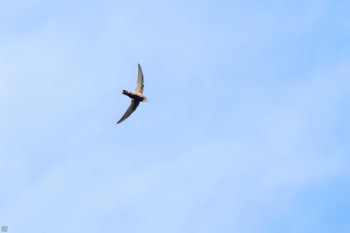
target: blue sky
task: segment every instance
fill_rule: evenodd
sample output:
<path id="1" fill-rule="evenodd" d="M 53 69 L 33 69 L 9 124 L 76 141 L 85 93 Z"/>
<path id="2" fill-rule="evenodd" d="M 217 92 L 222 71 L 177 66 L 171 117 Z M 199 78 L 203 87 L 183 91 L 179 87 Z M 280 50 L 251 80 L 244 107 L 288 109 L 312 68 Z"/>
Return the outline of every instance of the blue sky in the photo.
<path id="1" fill-rule="evenodd" d="M 0 2 L 0 131 L 0 225 L 9 227 L 9 232 L 92 232 L 198 232 L 202 233 L 221 232 L 259 233 L 284 232 L 350 232 L 350 160 L 350 123 L 350 2 L 337 0 L 275 1 L 198 1 L 142 0 L 122 1 L 71 1 L 15 0 Z M 134 90 L 137 74 L 137 62 L 143 66 L 145 80 L 145 94 L 150 102 L 140 104 L 139 109 L 123 123 L 115 125 L 129 104 L 129 99 L 121 94 L 122 89 Z"/>

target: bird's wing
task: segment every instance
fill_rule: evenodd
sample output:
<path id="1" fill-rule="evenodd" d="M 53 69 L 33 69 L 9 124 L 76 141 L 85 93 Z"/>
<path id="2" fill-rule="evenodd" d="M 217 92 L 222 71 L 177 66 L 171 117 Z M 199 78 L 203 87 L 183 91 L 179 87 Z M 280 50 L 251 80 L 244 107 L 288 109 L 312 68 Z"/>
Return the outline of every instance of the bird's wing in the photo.
<path id="1" fill-rule="evenodd" d="M 140 102 L 141 101 L 133 100 L 132 100 L 130 105 L 127 110 L 121 118 L 117 123 L 118 124 L 125 120 L 126 119 L 135 111 L 138 106 Z"/>
<path id="2" fill-rule="evenodd" d="M 138 92 L 143 93 L 144 85 L 144 81 L 142 69 L 139 63 L 138 66 L 138 74 L 137 85 L 135 91 Z"/>

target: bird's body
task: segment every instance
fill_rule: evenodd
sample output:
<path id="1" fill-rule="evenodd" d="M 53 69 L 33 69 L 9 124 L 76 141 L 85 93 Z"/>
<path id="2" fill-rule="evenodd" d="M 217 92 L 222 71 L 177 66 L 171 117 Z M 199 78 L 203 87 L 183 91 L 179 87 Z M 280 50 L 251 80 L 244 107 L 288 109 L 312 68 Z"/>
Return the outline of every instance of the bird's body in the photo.
<path id="1" fill-rule="evenodd" d="M 130 98 L 141 102 L 147 102 L 147 97 L 145 96 L 141 93 L 135 91 L 131 91 L 123 90 L 122 94 L 129 96 Z"/>
<path id="2" fill-rule="evenodd" d="M 123 90 L 122 94 L 126 95 L 132 99 L 130 106 L 121 118 L 117 123 L 117 124 L 120 123 L 130 116 L 136 109 L 138 106 L 140 102 L 145 102 L 147 101 L 147 97 L 143 95 L 144 84 L 143 75 L 143 73 L 140 64 L 138 64 L 138 74 L 137 85 L 135 91 L 131 91 Z"/>

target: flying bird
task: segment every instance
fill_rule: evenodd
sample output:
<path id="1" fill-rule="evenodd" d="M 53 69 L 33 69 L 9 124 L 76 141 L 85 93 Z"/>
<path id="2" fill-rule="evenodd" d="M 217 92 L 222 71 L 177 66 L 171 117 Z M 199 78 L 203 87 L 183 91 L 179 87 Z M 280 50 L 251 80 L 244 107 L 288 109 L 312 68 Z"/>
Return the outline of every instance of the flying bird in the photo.
<path id="1" fill-rule="evenodd" d="M 131 103 L 130 105 L 124 114 L 121 118 L 117 123 L 118 124 L 125 120 L 126 119 L 135 111 L 138 106 L 140 102 L 147 102 L 147 97 L 143 95 L 144 85 L 144 81 L 142 69 L 139 63 L 138 66 L 138 72 L 137 85 L 135 91 L 130 91 L 124 90 L 123 89 L 122 94 L 129 96 L 131 99 Z"/>

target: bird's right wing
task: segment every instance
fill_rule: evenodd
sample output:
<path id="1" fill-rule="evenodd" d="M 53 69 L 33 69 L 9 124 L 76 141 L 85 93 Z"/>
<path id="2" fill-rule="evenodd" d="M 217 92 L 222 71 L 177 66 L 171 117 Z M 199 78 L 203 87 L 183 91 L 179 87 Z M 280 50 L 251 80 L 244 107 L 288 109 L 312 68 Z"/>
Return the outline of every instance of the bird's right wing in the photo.
<path id="1" fill-rule="evenodd" d="M 127 110 L 121 118 L 117 123 L 118 124 L 125 120 L 126 119 L 135 111 L 138 106 L 140 102 L 141 101 L 132 100 L 130 105 Z"/>
<path id="2" fill-rule="evenodd" d="M 135 91 L 138 92 L 143 93 L 144 85 L 144 81 L 142 68 L 141 67 L 139 63 L 138 66 L 138 74 L 137 85 Z"/>

